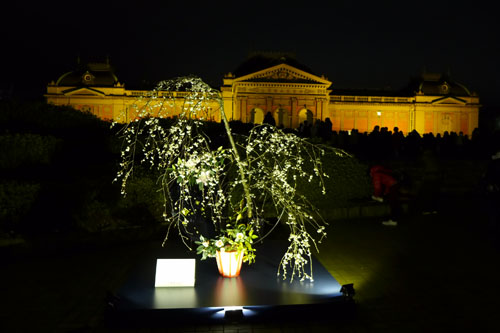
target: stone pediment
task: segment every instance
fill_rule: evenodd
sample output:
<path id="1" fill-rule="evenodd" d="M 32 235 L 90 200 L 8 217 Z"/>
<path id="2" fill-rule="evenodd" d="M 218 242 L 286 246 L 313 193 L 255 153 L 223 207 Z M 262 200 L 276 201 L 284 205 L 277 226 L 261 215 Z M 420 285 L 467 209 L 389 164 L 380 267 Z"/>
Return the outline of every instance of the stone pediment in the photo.
<path id="1" fill-rule="evenodd" d="M 67 96 L 75 96 L 79 95 L 84 96 L 105 96 L 105 93 L 96 89 L 88 87 L 81 87 L 77 88 L 73 88 L 63 91 L 63 94 Z"/>
<path id="2" fill-rule="evenodd" d="M 280 64 L 254 73 L 252 73 L 235 79 L 234 82 L 269 82 L 292 83 L 299 83 L 318 84 L 328 86 L 332 83 L 323 77 L 319 77 L 286 64 Z"/>
<path id="3" fill-rule="evenodd" d="M 432 101 L 431 104 L 453 104 L 458 105 L 456 104 L 463 105 L 467 104 L 468 103 L 464 100 L 453 96 L 445 96 L 440 98 L 439 98 Z"/>

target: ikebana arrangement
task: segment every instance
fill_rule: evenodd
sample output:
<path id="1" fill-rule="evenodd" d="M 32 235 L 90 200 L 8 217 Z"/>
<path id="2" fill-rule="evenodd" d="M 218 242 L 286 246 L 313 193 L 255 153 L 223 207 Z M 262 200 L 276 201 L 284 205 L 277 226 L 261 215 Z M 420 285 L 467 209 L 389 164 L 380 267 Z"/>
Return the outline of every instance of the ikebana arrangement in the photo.
<path id="1" fill-rule="evenodd" d="M 164 201 L 164 218 L 168 226 L 163 246 L 174 228 L 189 250 L 196 250 L 202 259 L 216 257 L 222 275 L 231 276 L 239 274 L 239 267 L 234 273 L 224 274 L 221 269 L 222 254 L 235 253 L 235 265 L 242 262 L 250 264 L 256 260 L 256 244 L 264 239 L 281 223 L 289 228 L 288 247 L 282 258 L 277 271 L 277 276 L 313 280 L 311 253 L 326 235 L 326 223 L 305 195 L 300 192 L 299 181 L 316 182 L 319 190 L 325 194 L 324 178 L 321 157 L 324 152 L 320 146 L 271 125 L 263 124 L 253 126 L 247 135 L 233 134 L 224 110 L 221 93 L 205 83 L 199 78 L 189 76 L 159 82 L 155 89 L 137 103 L 137 114 L 135 120 L 124 124 L 119 133 L 123 141 L 120 166 L 115 181 L 121 181 L 121 193 L 126 196 L 127 181 L 133 176 L 134 166 L 138 163 L 145 163 L 159 175 L 157 183 Z M 226 130 L 218 136 L 226 141 L 222 144 L 206 135 L 206 121 L 213 112 L 218 112 Z M 265 219 L 270 213 L 275 217 L 272 222 Z"/>

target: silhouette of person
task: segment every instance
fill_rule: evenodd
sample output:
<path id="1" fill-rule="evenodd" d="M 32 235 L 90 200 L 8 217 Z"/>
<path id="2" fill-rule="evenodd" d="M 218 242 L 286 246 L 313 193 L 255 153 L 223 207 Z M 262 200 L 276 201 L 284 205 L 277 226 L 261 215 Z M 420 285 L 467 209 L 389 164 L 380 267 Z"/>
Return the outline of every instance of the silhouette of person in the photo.
<path id="1" fill-rule="evenodd" d="M 263 123 L 269 124 L 271 125 L 276 126 L 276 122 L 271 112 L 267 112 L 264 118 Z"/>
<path id="2" fill-rule="evenodd" d="M 398 222 L 396 221 L 400 218 L 401 212 L 399 193 L 399 184 L 394 175 L 392 169 L 389 168 L 382 165 L 377 164 L 370 167 L 370 176 L 372 180 L 373 190 L 372 199 L 379 202 L 388 202 L 390 206 L 390 219 L 387 221 L 383 221 L 382 224 L 388 226 L 397 226 Z"/>

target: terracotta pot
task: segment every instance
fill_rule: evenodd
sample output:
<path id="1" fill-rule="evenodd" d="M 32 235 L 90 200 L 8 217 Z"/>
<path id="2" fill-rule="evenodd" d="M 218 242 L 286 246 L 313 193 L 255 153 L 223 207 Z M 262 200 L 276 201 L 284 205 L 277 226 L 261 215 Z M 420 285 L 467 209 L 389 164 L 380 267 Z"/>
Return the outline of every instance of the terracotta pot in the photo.
<path id="1" fill-rule="evenodd" d="M 216 251 L 216 259 L 219 272 L 222 276 L 227 277 L 234 277 L 239 276 L 243 260 L 243 253 L 240 251 Z"/>

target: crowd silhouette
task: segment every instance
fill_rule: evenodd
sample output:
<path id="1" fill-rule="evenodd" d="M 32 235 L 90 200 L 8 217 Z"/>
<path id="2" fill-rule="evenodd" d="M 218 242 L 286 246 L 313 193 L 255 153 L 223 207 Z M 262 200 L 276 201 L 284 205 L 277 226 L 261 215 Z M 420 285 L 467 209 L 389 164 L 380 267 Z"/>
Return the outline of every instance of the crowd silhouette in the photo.
<path id="1" fill-rule="evenodd" d="M 445 132 L 441 134 L 426 133 L 422 135 L 415 130 L 405 134 L 395 127 L 391 130 L 386 127 L 375 126 L 371 132 L 359 132 L 356 128 L 349 131 L 333 131 L 330 119 L 326 117 L 325 121 L 317 120 L 312 125 L 304 121 L 296 131 L 297 135 L 315 140 L 350 152 L 361 158 L 372 159 L 386 159 L 415 158 L 419 156 L 425 151 L 430 151 L 440 158 L 486 158 L 497 150 L 495 142 L 500 142 L 500 132 L 496 132 L 486 135 L 476 128 L 470 137 L 466 134 L 453 132 Z"/>

